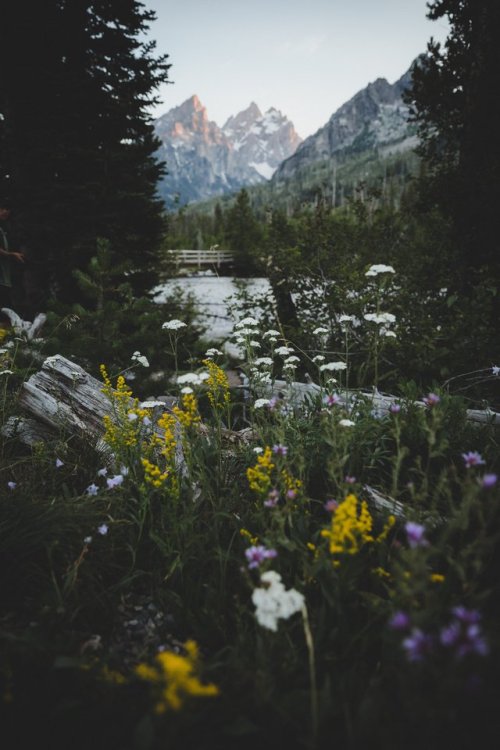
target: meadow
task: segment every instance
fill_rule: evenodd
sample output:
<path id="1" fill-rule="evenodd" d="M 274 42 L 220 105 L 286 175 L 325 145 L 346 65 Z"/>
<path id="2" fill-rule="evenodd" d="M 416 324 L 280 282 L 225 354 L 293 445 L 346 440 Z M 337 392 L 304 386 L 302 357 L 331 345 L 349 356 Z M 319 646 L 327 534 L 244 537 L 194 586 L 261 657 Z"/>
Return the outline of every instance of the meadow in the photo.
<path id="1" fill-rule="evenodd" d="M 477 370 L 426 384 L 399 377 L 391 362 L 396 362 L 403 321 L 394 313 L 403 294 L 393 267 L 380 263 L 364 268 L 359 290 L 333 311 L 314 305 L 315 291 L 304 290 L 310 315 L 298 343 L 287 337 L 271 306 L 249 315 L 250 300 L 235 306 L 233 342 L 242 356 L 236 361 L 214 345 L 201 352 L 189 318 L 170 317 L 150 333 L 170 364 L 151 399 L 150 358 L 132 346 L 126 362 L 100 362 L 99 375 L 109 406 L 99 442 L 84 432 L 70 432 L 63 423 L 54 438 L 27 447 L 14 435 L 3 437 L 0 470 L 1 623 L 0 704 L 3 747 L 9 748 L 46 748 L 141 750 L 168 748 L 393 748 L 494 747 L 498 718 L 500 650 L 499 617 L 500 458 L 494 409 L 499 400 L 500 363 L 478 362 Z M 47 352 L 78 341 L 80 322 L 75 320 L 64 336 L 31 343 L 14 331 L 6 331 L 0 350 L 3 421 L 19 411 L 18 398 L 28 375 L 41 367 Z M 241 387 L 229 383 L 228 369 L 241 372 Z M 186 356 L 186 341 L 196 342 L 197 354 Z M 471 406 L 482 412 L 483 422 L 472 419 Z M 381 398 L 384 382 L 391 392 Z"/>

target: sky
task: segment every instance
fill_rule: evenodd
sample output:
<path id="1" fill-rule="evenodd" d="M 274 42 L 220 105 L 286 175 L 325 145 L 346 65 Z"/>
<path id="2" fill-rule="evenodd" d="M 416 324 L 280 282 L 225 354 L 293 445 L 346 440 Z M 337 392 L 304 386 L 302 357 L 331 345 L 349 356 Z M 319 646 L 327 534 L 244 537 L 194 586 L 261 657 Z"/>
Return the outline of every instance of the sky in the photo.
<path id="1" fill-rule="evenodd" d="M 206 108 L 209 119 L 222 126 L 228 118 L 256 102 L 263 113 L 273 106 L 289 118 L 302 138 L 312 134 L 325 124 L 336 109 L 376 78 L 382 77 L 393 83 L 407 70 L 416 56 L 424 51 L 431 36 L 441 42 L 447 37 L 448 26 L 445 20 L 429 21 L 426 17 L 426 0 L 142 0 L 143 4 L 156 12 L 157 18 L 150 26 L 149 37 L 157 42 L 156 52 L 169 54 L 171 84 L 161 86 L 158 93 L 162 103 L 152 110 L 152 116 L 158 117 L 195 94 Z"/>

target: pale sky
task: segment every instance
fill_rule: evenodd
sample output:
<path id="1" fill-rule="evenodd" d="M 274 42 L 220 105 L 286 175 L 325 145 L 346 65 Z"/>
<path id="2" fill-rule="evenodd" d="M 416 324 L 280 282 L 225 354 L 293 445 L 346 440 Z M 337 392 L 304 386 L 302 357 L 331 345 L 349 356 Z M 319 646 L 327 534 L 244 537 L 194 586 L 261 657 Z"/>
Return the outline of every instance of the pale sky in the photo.
<path id="1" fill-rule="evenodd" d="M 150 27 L 150 37 L 157 41 L 157 53 L 169 53 L 171 85 L 163 85 L 158 92 L 163 103 L 151 113 L 157 117 L 196 94 L 206 108 L 209 119 L 222 126 L 229 116 L 236 114 L 255 100 L 262 112 L 274 106 L 292 120 L 299 135 L 304 138 L 322 127 L 337 108 L 370 82 L 381 76 L 393 83 L 406 71 L 415 57 L 424 51 L 431 36 L 441 42 L 446 38 L 448 26 L 445 20 L 429 21 L 426 17 L 426 0 L 142 0 L 145 6 L 156 11 L 157 19 Z"/>

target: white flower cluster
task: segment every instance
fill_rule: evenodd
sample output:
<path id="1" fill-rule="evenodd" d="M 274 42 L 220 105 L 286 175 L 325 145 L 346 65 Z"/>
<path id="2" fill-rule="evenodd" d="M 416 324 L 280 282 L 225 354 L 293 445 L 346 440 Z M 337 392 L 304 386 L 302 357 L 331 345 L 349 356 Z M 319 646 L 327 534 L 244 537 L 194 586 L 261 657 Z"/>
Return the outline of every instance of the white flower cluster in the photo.
<path id="1" fill-rule="evenodd" d="M 213 348 L 209 348 L 205 353 L 206 358 L 212 358 L 216 356 L 222 356 L 223 352 L 216 348 L 212 347 Z"/>
<path id="2" fill-rule="evenodd" d="M 178 385 L 182 385 L 187 384 L 198 386 L 202 384 L 206 380 L 209 378 L 209 373 L 204 371 L 200 373 L 186 373 L 178 376 L 176 381 Z"/>
<path id="3" fill-rule="evenodd" d="M 368 270 L 365 274 L 365 276 L 372 277 L 376 276 L 382 273 L 395 273 L 395 269 L 391 266 L 383 264 L 373 264 Z"/>
<path id="4" fill-rule="evenodd" d="M 258 326 L 258 322 L 255 318 L 251 317 L 246 317 L 240 321 L 235 324 L 235 329 L 243 329 L 247 327 L 248 326 Z"/>
<path id="5" fill-rule="evenodd" d="M 178 330 L 188 326 L 187 325 L 186 323 L 180 320 L 176 319 L 172 319 L 172 320 L 166 322 L 162 324 L 162 329 L 167 330 Z"/>
<path id="6" fill-rule="evenodd" d="M 258 367 L 261 366 L 272 366 L 273 362 L 272 358 L 268 357 L 262 357 L 255 359 L 254 364 L 254 365 Z"/>
<path id="7" fill-rule="evenodd" d="M 378 313 L 368 313 L 363 316 L 365 320 L 381 325 L 385 325 L 393 323 L 396 321 L 396 317 L 392 313 L 384 312 Z"/>
<path id="8" fill-rule="evenodd" d="M 286 346 L 280 346 L 275 349 L 275 353 L 281 356 L 285 357 L 289 355 L 294 354 L 294 349 Z"/>
<path id="9" fill-rule="evenodd" d="M 256 399 L 253 405 L 255 409 L 263 408 L 264 407 L 269 405 L 270 404 L 270 400 L 265 398 L 260 398 Z"/>
<path id="10" fill-rule="evenodd" d="M 135 351 L 131 357 L 131 360 L 136 362 L 144 367 L 149 367 L 149 362 L 146 356 L 142 355 L 139 351 Z"/>
<path id="11" fill-rule="evenodd" d="M 317 328 L 313 330 L 313 335 L 321 335 L 328 334 L 329 332 L 327 328 L 323 327 L 317 327 Z"/>
<path id="12" fill-rule="evenodd" d="M 301 593 L 294 589 L 286 590 L 281 580 L 281 576 L 276 571 L 266 571 L 261 576 L 261 581 L 265 586 L 254 589 L 252 596 L 252 601 L 256 608 L 256 617 L 259 624 L 264 627 L 273 631 L 277 631 L 278 619 L 287 619 L 292 615 L 302 609 L 304 605 L 304 597 Z"/>
<path id="13" fill-rule="evenodd" d="M 337 362 L 331 362 L 323 364 L 319 367 L 320 371 L 338 371 L 345 370 L 347 367 L 346 363 L 340 361 Z"/>

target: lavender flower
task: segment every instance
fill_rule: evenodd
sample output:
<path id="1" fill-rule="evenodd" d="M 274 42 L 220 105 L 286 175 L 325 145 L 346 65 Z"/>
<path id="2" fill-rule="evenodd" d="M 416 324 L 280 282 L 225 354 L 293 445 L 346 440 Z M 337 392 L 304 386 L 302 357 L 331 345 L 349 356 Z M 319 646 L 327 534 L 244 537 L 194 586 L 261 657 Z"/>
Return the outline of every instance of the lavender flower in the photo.
<path id="1" fill-rule="evenodd" d="M 123 483 L 123 479 L 124 479 L 123 475 L 119 474 L 115 475 L 111 478 L 107 479 L 107 485 L 109 489 L 115 488 Z"/>
<path id="2" fill-rule="evenodd" d="M 397 403 L 392 403 L 389 408 L 390 413 L 395 414 L 399 413 L 401 410 L 401 405 Z"/>
<path id="3" fill-rule="evenodd" d="M 344 482 L 347 484 L 355 484 L 357 480 L 356 477 L 348 475 L 347 474 L 344 478 Z"/>
<path id="4" fill-rule="evenodd" d="M 337 394 L 329 394 L 324 397 L 323 401 L 325 405 L 330 407 L 333 406 L 338 405 L 342 403 L 342 401 L 339 395 Z"/>
<path id="5" fill-rule="evenodd" d="M 278 489 L 272 489 L 268 494 L 268 498 L 263 503 L 264 507 L 271 508 L 275 508 L 278 504 L 280 495 Z"/>
<path id="6" fill-rule="evenodd" d="M 17 485 L 17 483 L 13 481 L 10 481 L 6 483 L 8 487 L 11 491 L 16 489 Z"/>
<path id="7" fill-rule="evenodd" d="M 86 488 L 86 493 L 89 495 L 94 496 L 98 494 L 99 489 L 97 485 L 93 483 Z"/>
<path id="8" fill-rule="evenodd" d="M 423 402 L 425 403 L 427 407 L 431 408 L 435 406 L 439 403 L 441 399 L 440 398 L 437 394 L 431 392 L 427 396 L 423 398 Z"/>
<path id="9" fill-rule="evenodd" d="M 466 469 L 470 468 L 474 466 L 483 465 L 485 464 L 485 462 L 480 454 L 476 451 L 471 451 L 462 454 L 465 463 Z"/>
<path id="10" fill-rule="evenodd" d="M 56 459 L 55 464 L 56 468 L 60 468 L 60 467 L 64 466 L 64 462 L 61 459 L 57 458 Z"/>
<path id="11" fill-rule="evenodd" d="M 409 630 L 411 623 L 410 618 L 408 614 L 402 611 L 396 611 L 389 621 L 388 626 L 393 630 L 400 631 Z"/>
<path id="12" fill-rule="evenodd" d="M 414 662 L 421 661 L 431 652 L 433 644 L 432 637 L 417 628 L 414 628 L 408 637 L 403 640 L 402 644 L 403 648 L 406 652 L 407 660 Z"/>
<path id="13" fill-rule="evenodd" d="M 101 535 L 105 536 L 108 532 L 109 528 L 107 524 L 101 524 L 97 529 L 98 533 Z"/>
<path id="14" fill-rule="evenodd" d="M 267 559 L 271 559 L 277 557 L 277 551 L 274 549 L 268 549 L 262 545 L 254 545 L 245 550 L 245 555 L 247 559 L 249 569 L 253 569 L 257 568 Z"/>
<path id="15" fill-rule="evenodd" d="M 492 473 L 488 474 L 486 474 L 483 476 L 481 484 L 482 488 L 487 489 L 492 487 L 497 483 L 498 477 L 496 474 Z"/>
<path id="16" fill-rule="evenodd" d="M 282 444 L 275 444 L 272 450 L 275 455 L 286 456 L 288 452 L 288 447 Z"/>
<path id="17" fill-rule="evenodd" d="M 500 367 L 498 366 L 494 366 L 491 368 L 493 376 L 497 376 L 500 375 Z"/>
<path id="18" fill-rule="evenodd" d="M 324 509 L 327 511 L 332 513 L 336 511 L 338 507 L 339 503 L 336 500 L 332 499 L 328 499 L 324 505 Z"/>
<path id="19" fill-rule="evenodd" d="M 428 541 L 424 538 L 425 530 L 425 526 L 410 521 L 405 524 L 405 531 L 406 529 L 408 543 L 411 548 L 416 548 L 422 546 L 428 546 Z"/>

